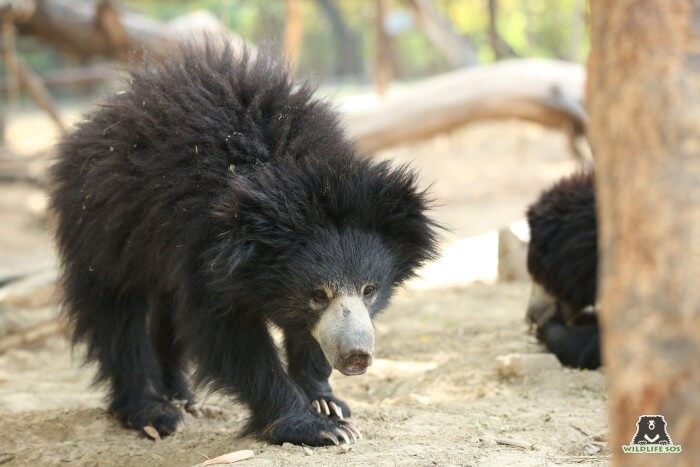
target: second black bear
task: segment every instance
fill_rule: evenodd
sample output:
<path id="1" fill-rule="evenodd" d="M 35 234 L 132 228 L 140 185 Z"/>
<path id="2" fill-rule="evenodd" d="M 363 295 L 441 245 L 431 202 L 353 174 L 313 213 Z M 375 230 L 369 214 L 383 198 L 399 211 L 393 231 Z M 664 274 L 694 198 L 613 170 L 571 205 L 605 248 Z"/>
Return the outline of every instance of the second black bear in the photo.
<path id="1" fill-rule="evenodd" d="M 536 326 L 538 337 L 550 351 L 554 353 L 563 364 L 571 367 L 593 369 L 601 366 L 600 335 L 596 312 L 589 312 L 596 302 L 598 257 L 597 246 L 597 224 L 593 173 L 579 173 L 561 180 L 545 192 L 526 212 L 530 230 L 530 241 L 527 259 L 528 270 L 533 281 L 532 294 L 527 313 L 527 321 Z"/>
<path id="2" fill-rule="evenodd" d="M 436 225 L 427 215 L 429 201 L 410 169 L 360 155 L 344 135 L 336 114 L 327 103 L 314 99 L 311 86 L 291 81 L 285 69 L 262 55 L 237 54 L 226 44 L 211 41 L 204 49 L 192 46 L 158 64 L 132 72 L 129 88 L 112 96 L 62 140 L 52 172 L 52 206 L 57 215 L 57 242 L 62 256 L 65 309 L 74 326 L 74 340 L 87 343 L 88 357 L 98 363 L 99 379 L 108 383 L 110 408 L 126 425 L 138 429 L 151 425 L 163 436 L 174 431 L 183 414 L 172 401 L 179 399 L 193 404 L 185 373 L 186 360 L 194 360 L 196 381 L 229 392 L 252 410 L 244 432 L 272 442 L 323 445 L 353 440 L 359 433 L 345 418 L 351 414 L 347 405 L 335 396 L 328 382 L 333 367 L 347 375 L 363 374 L 372 360 L 375 345 L 372 318 L 387 305 L 395 287 L 413 275 L 417 266 L 435 255 Z M 271 322 L 283 331 L 288 364 L 283 366 L 267 327 Z"/>

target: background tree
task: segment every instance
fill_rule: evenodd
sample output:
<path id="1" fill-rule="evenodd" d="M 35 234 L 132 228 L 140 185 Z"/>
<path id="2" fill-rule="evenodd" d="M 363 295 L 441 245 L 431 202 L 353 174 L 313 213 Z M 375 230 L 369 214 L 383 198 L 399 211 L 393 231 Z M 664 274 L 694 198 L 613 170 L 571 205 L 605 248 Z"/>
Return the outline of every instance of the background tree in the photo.
<path id="1" fill-rule="evenodd" d="M 470 38 L 456 31 L 450 19 L 440 11 L 432 0 L 408 0 L 416 18 L 416 23 L 425 35 L 446 58 L 453 67 L 469 66 L 477 64 L 478 60 L 476 49 Z"/>
<path id="2" fill-rule="evenodd" d="M 700 457 L 700 368 L 700 289 L 697 284 L 700 277 L 700 77 L 696 44 L 700 38 L 700 0 L 591 0 L 591 48 L 588 84 L 591 140 L 596 151 L 597 189 L 599 204 L 601 265 L 600 274 L 600 300 L 604 329 L 604 358 L 610 380 L 609 401 L 611 413 L 610 448 L 618 465 L 695 465 Z M 683 456 L 624 456 L 619 446 L 630 443 L 638 417 L 643 414 L 664 414 L 672 441 L 683 446 Z"/>
<path id="3" fill-rule="evenodd" d="M 387 0 L 375 0 L 375 16 L 374 20 L 376 40 L 374 67 L 374 77 L 377 93 L 381 95 L 385 94 L 389 83 L 393 77 L 394 72 L 393 59 L 393 48 L 391 38 L 388 34 L 385 27 L 387 10 Z"/>
<path id="4" fill-rule="evenodd" d="M 360 39 L 358 34 L 348 24 L 335 0 L 316 0 L 319 7 L 328 20 L 333 38 L 335 51 L 334 62 L 334 74 L 337 76 L 351 76 L 361 74 L 363 70 L 363 64 L 359 46 Z"/>
<path id="5" fill-rule="evenodd" d="M 292 71 L 296 71 L 301 53 L 303 36 L 303 21 L 302 2 L 299 0 L 285 0 L 285 19 L 284 42 L 284 54 L 289 64 Z"/>
<path id="6" fill-rule="evenodd" d="M 511 56 L 515 56 L 516 54 L 512 47 L 502 38 L 498 30 L 498 0 L 487 0 L 488 10 L 488 33 L 490 46 L 496 59 L 500 59 Z"/>

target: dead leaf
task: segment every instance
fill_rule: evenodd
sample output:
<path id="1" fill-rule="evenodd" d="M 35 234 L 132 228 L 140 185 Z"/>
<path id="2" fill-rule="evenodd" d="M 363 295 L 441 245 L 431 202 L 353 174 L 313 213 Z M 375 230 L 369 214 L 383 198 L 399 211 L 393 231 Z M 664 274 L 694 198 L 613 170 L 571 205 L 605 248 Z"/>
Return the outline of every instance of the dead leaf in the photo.
<path id="1" fill-rule="evenodd" d="M 162 440 L 157 430 L 151 425 L 148 425 L 142 428 L 144 432 L 148 437 L 152 439 L 157 443 Z"/>
<path id="2" fill-rule="evenodd" d="M 254 452 L 251 450 L 241 450 L 222 455 L 218 457 L 204 461 L 201 465 L 227 464 L 237 462 L 251 458 L 254 456 Z"/>

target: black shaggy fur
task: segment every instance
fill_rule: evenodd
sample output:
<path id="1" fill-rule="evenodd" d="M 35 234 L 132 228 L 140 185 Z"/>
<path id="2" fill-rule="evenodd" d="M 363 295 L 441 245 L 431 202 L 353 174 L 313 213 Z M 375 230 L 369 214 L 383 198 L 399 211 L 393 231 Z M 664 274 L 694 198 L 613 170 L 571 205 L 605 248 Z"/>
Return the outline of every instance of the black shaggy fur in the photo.
<path id="1" fill-rule="evenodd" d="M 228 391 L 252 409 L 245 432 L 270 441 L 320 445 L 332 442 L 323 435 L 346 422 L 314 412 L 308 402 L 322 396 L 335 401 L 328 380 L 331 368 L 308 330 L 317 318 L 307 307 L 311 287 L 319 283 L 374 281 L 377 285 L 377 298 L 370 311 L 373 315 L 386 306 L 394 288 L 412 275 L 416 267 L 435 254 L 435 225 L 426 215 L 428 201 L 410 169 L 359 156 L 345 136 L 330 105 L 314 99 L 312 86 L 292 82 L 285 69 L 264 56 L 238 55 L 217 40 L 203 48 L 187 47 L 161 64 L 132 72 L 129 88 L 110 97 L 61 142 L 52 172 L 52 206 L 58 216 L 57 239 L 64 267 L 63 286 L 66 311 L 74 326 L 74 341 L 87 343 L 89 358 L 98 362 L 100 379 L 110 383 L 110 408 L 127 425 L 137 429 L 151 424 L 162 434 L 172 433 L 182 416 L 172 400 L 193 401 L 183 367 L 188 359 L 195 361 L 195 381 Z M 284 330 L 288 360 L 287 372 L 281 363 L 266 324 L 273 322 Z"/>
<path id="2" fill-rule="evenodd" d="M 597 250 L 597 228 L 593 174 L 578 174 L 560 181 L 547 191 L 527 211 L 531 237 L 528 253 L 528 269 L 532 279 L 556 299 L 557 312 L 554 318 L 538 327 L 538 337 L 565 365 L 583 368 L 596 368 L 600 366 L 600 333 L 595 314 L 581 320 L 586 314 L 581 312 L 587 307 L 595 305 L 598 257 Z M 579 323 L 572 323 L 569 316 L 565 317 L 565 310 L 571 311 Z"/>

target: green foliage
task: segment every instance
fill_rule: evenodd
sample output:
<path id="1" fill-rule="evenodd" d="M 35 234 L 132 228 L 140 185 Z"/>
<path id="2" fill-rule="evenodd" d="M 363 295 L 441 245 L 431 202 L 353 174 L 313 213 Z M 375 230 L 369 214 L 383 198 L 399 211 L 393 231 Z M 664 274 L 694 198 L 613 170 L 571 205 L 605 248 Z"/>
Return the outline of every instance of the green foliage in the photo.
<path id="1" fill-rule="evenodd" d="M 586 27 L 584 19 L 586 0 L 498 0 L 498 14 L 497 27 L 501 36 L 520 57 L 540 56 L 582 61 L 588 49 Z M 224 24 L 252 43 L 281 46 L 284 27 L 284 0 L 195 0 L 176 2 L 161 0 L 128 0 L 128 5 L 156 18 L 169 19 L 200 8 L 212 11 Z M 343 58 L 335 56 L 332 28 L 317 0 L 302 0 L 304 17 L 304 41 L 299 73 L 315 72 L 324 75 L 332 72 L 334 61 Z M 413 27 L 393 37 L 395 62 L 399 77 L 412 78 L 449 69 L 445 60 L 416 27 L 414 21 Z M 489 42 L 487 0 L 434 0 L 439 9 L 449 17 L 458 32 L 470 37 L 482 62 L 490 62 L 495 58 Z M 332 0 L 342 13 L 346 23 L 359 37 L 366 70 L 371 70 L 374 53 L 374 1 Z M 410 13 L 410 4 L 405 0 L 388 0 L 389 11 Z"/>
<path id="2" fill-rule="evenodd" d="M 500 35 L 515 51 L 520 57 L 546 57 L 580 61 L 584 59 L 588 49 L 588 35 L 585 20 L 587 0 L 498 0 L 497 28 Z M 462 33 L 471 36 L 479 47 L 480 57 L 486 61 L 494 60 L 488 41 L 488 17 L 487 0 L 437 0 L 440 7 L 448 13 L 456 28 Z"/>
<path id="3" fill-rule="evenodd" d="M 498 0 L 497 28 L 500 35 L 519 57 L 548 57 L 579 61 L 584 60 L 588 50 L 587 27 L 585 21 L 587 0 Z M 209 10 L 226 26 L 252 43 L 276 51 L 281 51 L 284 33 L 285 0 L 121 0 L 123 6 L 160 20 L 166 21 L 195 10 Z M 302 0 L 304 38 L 299 65 L 299 75 L 313 74 L 323 78 L 348 78 L 336 76 L 339 62 L 351 59 L 338 52 L 339 37 L 321 4 L 322 0 Z M 397 79 L 412 79 L 449 70 L 450 66 L 437 48 L 431 44 L 414 21 L 391 38 Z M 359 59 L 353 66 L 352 79 L 370 80 L 375 54 L 375 0 L 331 0 L 342 14 L 342 19 L 355 36 Z M 454 29 L 459 33 L 468 36 L 476 48 L 480 61 L 486 63 L 495 60 L 489 40 L 487 0 L 433 0 L 440 11 L 449 17 Z M 20 49 L 32 68 L 40 72 L 61 66 L 63 60 L 51 49 L 37 47 L 34 41 L 23 40 L 26 46 Z M 408 0 L 387 0 L 389 14 L 412 18 L 411 9 Z"/>

